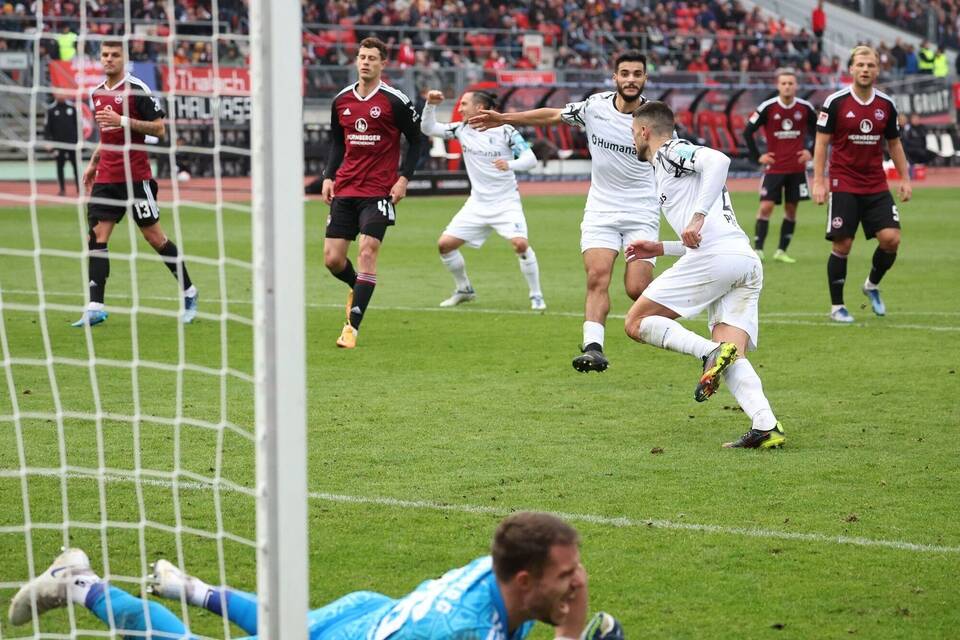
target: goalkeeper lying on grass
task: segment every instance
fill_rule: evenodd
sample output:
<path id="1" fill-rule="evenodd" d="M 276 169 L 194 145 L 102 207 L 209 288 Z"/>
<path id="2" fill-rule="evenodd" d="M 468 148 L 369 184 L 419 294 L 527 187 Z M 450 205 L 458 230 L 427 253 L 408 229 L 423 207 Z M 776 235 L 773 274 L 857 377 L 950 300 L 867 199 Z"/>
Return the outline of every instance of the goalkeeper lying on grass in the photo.
<path id="1" fill-rule="evenodd" d="M 494 535 L 491 554 L 425 582 L 400 600 L 372 592 L 354 592 L 307 614 L 310 640 L 518 640 L 526 637 L 537 620 L 555 627 L 557 639 L 586 637 L 592 640 L 613 640 L 624 637 L 617 621 L 607 614 L 599 613 L 586 625 L 587 577 L 579 557 L 579 535 L 573 527 L 550 514 L 521 512 L 502 520 Z M 66 549 L 42 575 L 23 585 L 9 605 L 12 625 L 26 624 L 47 610 L 80 603 L 112 629 L 132 631 L 131 638 L 191 638 L 183 622 L 159 602 L 144 601 L 102 580 L 92 570 L 87 555 L 80 549 Z M 257 600 L 254 594 L 208 585 L 165 560 L 156 561 L 148 580 L 150 592 L 161 597 L 183 601 L 226 617 L 255 639 L 257 631 Z"/>

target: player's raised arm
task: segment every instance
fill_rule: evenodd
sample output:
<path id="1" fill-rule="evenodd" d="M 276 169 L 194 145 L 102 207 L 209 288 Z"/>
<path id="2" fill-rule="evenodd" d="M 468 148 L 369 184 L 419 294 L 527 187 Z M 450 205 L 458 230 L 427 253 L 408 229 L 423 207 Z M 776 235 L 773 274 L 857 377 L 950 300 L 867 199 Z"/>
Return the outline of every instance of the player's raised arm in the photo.
<path id="1" fill-rule="evenodd" d="M 464 123 L 439 123 L 436 119 L 436 107 L 443 102 L 444 97 L 441 91 L 432 90 L 427 93 L 426 103 L 421 116 L 420 130 L 424 135 L 442 138 L 446 140 L 450 140 L 456 137 L 456 130 Z"/>
<path id="2" fill-rule="evenodd" d="M 482 131 L 505 124 L 515 125 L 544 126 L 562 123 L 561 115 L 563 110 L 554 108 L 540 108 L 526 111 L 501 113 L 491 109 L 481 109 L 479 113 L 468 121 L 470 125 Z"/>

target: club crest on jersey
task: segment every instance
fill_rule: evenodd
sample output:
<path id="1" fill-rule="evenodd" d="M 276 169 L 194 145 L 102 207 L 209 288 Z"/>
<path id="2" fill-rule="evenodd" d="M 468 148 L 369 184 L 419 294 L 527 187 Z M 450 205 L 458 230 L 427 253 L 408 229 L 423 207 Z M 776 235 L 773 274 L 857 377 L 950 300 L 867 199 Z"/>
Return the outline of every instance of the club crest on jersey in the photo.
<path id="1" fill-rule="evenodd" d="M 802 118 L 802 112 L 798 110 L 799 111 L 795 111 L 793 115 L 794 119 L 799 120 L 803 119 Z"/>
<path id="2" fill-rule="evenodd" d="M 792 130 L 794 124 L 792 119 L 786 118 L 788 119 L 784 119 L 781 123 L 781 127 L 782 129 L 787 131 Z"/>
<path id="3" fill-rule="evenodd" d="M 885 112 L 881 109 L 879 109 L 879 108 L 875 110 L 874 115 L 877 120 L 883 120 L 885 116 Z"/>
<path id="4" fill-rule="evenodd" d="M 381 114 L 381 110 L 380 107 L 375 105 L 370 110 L 370 116 L 373 118 L 379 118 Z"/>
<path id="5" fill-rule="evenodd" d="M 862 133 L 866 134 L 871 132 L 873 128 L 873 122 L 868 119 L 863 119 L 860 123 L 859 128 Z"/>
<path id="6" fill-rule="evenodd" d="M 366 131 L 368 127 L 367 121 L 363 118 L 358 118 L 355 123 L 355 127 L 356 131 L 362 133 Z"/>

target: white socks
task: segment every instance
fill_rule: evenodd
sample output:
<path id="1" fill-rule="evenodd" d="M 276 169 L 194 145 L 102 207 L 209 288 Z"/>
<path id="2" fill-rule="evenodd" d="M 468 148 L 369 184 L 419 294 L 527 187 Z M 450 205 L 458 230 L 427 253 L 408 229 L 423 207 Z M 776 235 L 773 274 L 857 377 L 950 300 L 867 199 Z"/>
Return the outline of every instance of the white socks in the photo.
<path id="1" fill-rule="evenodd" d="M 583 324 L 583 345 L 585 346 L 592 343 L 596 343 L 603 347 L 605 329 L 603 324 L 597 322 L 585 321 Z"/>
<path id="2" fill-rule="evenodd" d="M 863 288 L 866 290 L 878 290 L 878 285 L 870 281 L 869 276 L 868 276 L 864 283 Z"/>
<path id="3" fill-rule="evenodd" d="M 102 580 L 92 571 L 87 572 L 77 573 L 68 578 L 69 582 L 67 585 L 67 597 L 69 601 L 79 605 L 84 605 L 88 594 L 91 587 Z"/>
<path id="4" fill-rule="evenodd" d="M 639 328 L 639 336 L 642 341 L 653 346 L 694 356 L 700 360 L 720 345 L 685 328 L 673 319 L 659 316 L 646 316 L 641 322 Z"/>
<path id="5" fill-rule="evenodd" d="M 458 291 L 468 291 L 471 287 L 470 282 L 466 274 L 465 261 L 459 250 L 456 249 L 446 254 L 441 254 L 440 258 L 444 265 L 454 278 L 456 287 Z"/>
<path id="6" fill-rule="evenodd" d="M 183 291 L 183 295 L 186 297 L 195 297 L 197 294 L 197 289 L 195 285 L 191 285 L 189 288 Z"/>
<path id="7" fill-rule="evenodd" d="M 89 302 L 86 308 L 90 311 L 102 311 L 104 308 L 104 303 L 94 302 Z"/>
<path id="8" fill-rule="evenodd" d="M 530 247 L 522 254 L 518 254 L 519 263 L 520 269 L 528 284 L 530 296 L 542 296 L 539 279 L 539 271 L 535 251 Z"/>
<path id="9" fill-rule="evenodd" d="M 744 358 L 739 358 L 727 368 L 723 375 L 730 390 L 740 406 L 752 422 L 752 428 L 762 431 L 768 431 L 776 427 L 777 421 L 763 392 L 761 380 L 748 360 Z"/>

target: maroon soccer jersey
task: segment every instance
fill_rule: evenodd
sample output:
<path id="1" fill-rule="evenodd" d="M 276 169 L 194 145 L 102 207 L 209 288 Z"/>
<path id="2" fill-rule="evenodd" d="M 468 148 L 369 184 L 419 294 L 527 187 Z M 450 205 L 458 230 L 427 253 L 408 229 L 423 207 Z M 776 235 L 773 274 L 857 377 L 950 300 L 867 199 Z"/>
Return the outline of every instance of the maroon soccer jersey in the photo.
<path id="1" fill-rule="evenodd" d="M 891 140 L 899 138 L 896 109 L 892 98 L 876 90 L 868 101 L 862 103 L 848 87 L 829 96 L 824 103 L 817 120 L 817 132 L 831 134 L 831 150 L 829 170 L 830 191 L 864 194 L 876 193 L 889 190 L 883 168 L 883 139 Z"/>
<path id="2" fill-rule="evenodd" d="M 146 121 L 152 121 L 163 118 L 165 114 L 158 99 L 152 95 L 148 86 L 139 79 L 127 74 L 117 86 L 108 89 L 105 80 L 92 91 L 92 99 L 95 112 L 104 111 L 114 111 L 129 118 Z M 133 182 L 139 182 L 153 178 L 147 152 L 142 150 L 110 148 L 109 146 L 122 147 L 127 141 L 124 127 L 106 126 L 100 129 L 101 146 L 99 163 L 97 167 L 96 183 L 118 183 L 127 181 L 124 157 L 129 158 L 130 177 Z M 143 145 L 145 136 L 130 129 L 130 144 Z"/>
<path id="3" fill-rule="evenodd" d="M 744 135 L 752 140 L 753 131 L 762 127 L 767 141 L 767 151 L 774 155 L 774 163 L 767 169 L 767 173 L 778 174 L 805 173 L 805 163 L 798 163 L 798 153 L 808 148 L 808 136 L 812 136 L 816 120 L 816 112 L 812 104 L 805 100 L 796 98 L 790 106 L 784 105 L 778 97 L 762 102 L 749 119 L 749 126 Z"/>
<path id="4" fill-rule="evenodd" d="M 410 100 L 400 91 L 382 82 L 371 94 L 361 97 L 357 92 L 358 83 L 346 87 L 336 96 L 332 104 L 331 123 L 332 146 L 324 177 L 335 181 L 335 197 L 386 197 L 397 180 L 400 155 L 400 134 L 405 135 L 410 143 L 401 174 L 408 178 L 413 175 L 419 155 L 420 132 L 416 110 Z"/>

